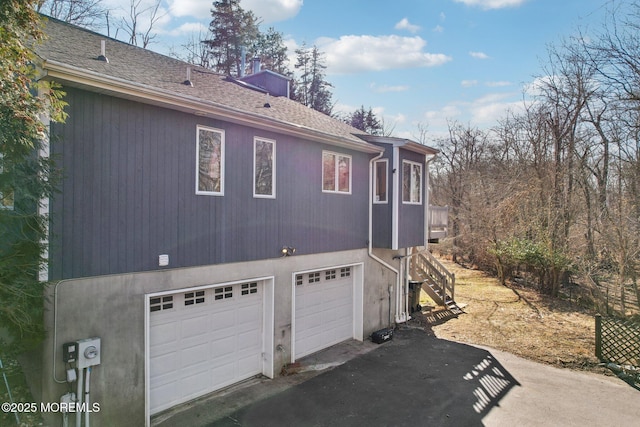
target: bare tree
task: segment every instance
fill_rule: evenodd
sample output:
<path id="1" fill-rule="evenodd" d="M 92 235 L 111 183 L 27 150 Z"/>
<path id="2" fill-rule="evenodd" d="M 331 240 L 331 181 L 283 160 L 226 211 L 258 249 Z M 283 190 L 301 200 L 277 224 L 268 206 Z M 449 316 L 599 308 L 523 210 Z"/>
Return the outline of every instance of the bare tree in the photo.
<path id="1" fill-rule="evenodd" d="M 204 40 L 206 35 L 201 31 L 196 35 L 195 33 L 190 35 L 186 42 L 182 44 L 179 48 L 172 47 L 170 50 L 169 55 L 189 63 L 207 68 L 211 68 L 210 57 L 207 47 L 201 40 Z"/>
<path id="2" fill-rule="evenodd" d="M 39 0 L 35 8 L 39 12 L 57 19 L 80 26 L 90 28 L 102 27 L 102 19 L 104 18 L 106 11 L 102 4 L 102 0 Z"/>
<path id="3" fill-rule="evenodd" d="M 157 0 L 153 3 L 149 3 L 144 0 L 130 0 L 130 6 L 128 16 L 121 19 L 120 28 L 128 35 L 130 44 L 138 45 L 146 49 L 149 44 L 153 42 L 157 34 L 153 32 L 155 26 L 165 15 L 161 8 L 161 0 Z M 145 22 L 144 26 L 142 23 L 143 19 Z"/>

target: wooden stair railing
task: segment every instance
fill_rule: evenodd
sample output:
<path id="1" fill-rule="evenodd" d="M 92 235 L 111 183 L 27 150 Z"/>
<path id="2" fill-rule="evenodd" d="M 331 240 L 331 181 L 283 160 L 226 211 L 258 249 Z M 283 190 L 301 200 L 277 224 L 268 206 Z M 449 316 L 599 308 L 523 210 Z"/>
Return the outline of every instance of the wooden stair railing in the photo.
<path id="1" fill-rule="evenodd" d="M 439 305 L 441 305 L 454 312 L 462 312 L 455 302 L 454 298 L 455 294 L 455 275 L 447 270 L 430 252 L 422 252 L 411 257 L 414 264 L 411 270 L 414 274 L 414 280 L 419 281 L 427 285 L 422 287 L 433 300 Z"/>

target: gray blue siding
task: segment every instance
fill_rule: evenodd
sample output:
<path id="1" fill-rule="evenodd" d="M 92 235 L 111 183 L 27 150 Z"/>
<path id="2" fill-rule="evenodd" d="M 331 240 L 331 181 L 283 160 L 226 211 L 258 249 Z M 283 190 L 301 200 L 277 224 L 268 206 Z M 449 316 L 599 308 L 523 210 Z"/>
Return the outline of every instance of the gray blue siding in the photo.
<path id="1" fill-rule="evenodd" d="M 373 204 L 373 246 L 380 248 L 392 248 L 393 206 L 392 201 L 395 193 L 398 192 L 399 201 L 396 219 L 398 223 L 398 248 L 405 248 L 424 245 L 424 204 L 426 203 L 424 183 L 424 177 L 427 172 L 425 165 L 425 159 L 424 155 L 400 148 L 399 153 L 399 169 L 394 171 L 394 153 L 392 144 L 374 143 L 385 150 L 383 157 L 389 160 L 388 181 L 388 204 Z M 423 172 L 422 204 L 402 204 L 402 163 L 403 159 L 422 164 Z M 393 187 L 393 179 L 397 174 L 398 188 Z"/>
<path id="2" fill-rule="evenodd" d="M 424 177 L 427 172 L 425 168 L 425 156 L 420 154 L 401 149 L 399 150 L 400 158 L 400 170 L 395 173 L 399 173 L 399 190 L 401 193 L 402 183 L 402 161 L 407 160 L 422 164 L 422 189 L 421 204 L 406 204 L 402 203 L 402 195 L 400 192 L 400 198 L 398 219 L 399 223 L 398 236 L 398 248 L 407 248 L 415 246 L 420 246 L 424 244 L 424 239 L 425 225 L 424 218 L 425 212 L 424 208 L 426 200 L 425 199 Z"/>
<path id="3" fill-rule="evenodd" d="M 367 240 L 368 169 L 369 155 L 337 148 L 243 126 L 168 110 L 112 97 L 66 88 L 69 118 L 64 125 L 52 125 L 52 151 L 63 175 L 59 193 L 53 197 L 50 260 L 50 276 L 52 280 L 158 269 L 158 254 L 169 254 L 171 268 L 277 258 L 283 245 L 295 246 L 298 255 L 364 248 Z M 197 124 L 225 130 L 225 196 L 195 195 Z M 276 140 L 276 199 L 253 198 L 253 136 Z M 352 156 L 352 195 L 321 193 L 322 149 L 345 153 Z"/>

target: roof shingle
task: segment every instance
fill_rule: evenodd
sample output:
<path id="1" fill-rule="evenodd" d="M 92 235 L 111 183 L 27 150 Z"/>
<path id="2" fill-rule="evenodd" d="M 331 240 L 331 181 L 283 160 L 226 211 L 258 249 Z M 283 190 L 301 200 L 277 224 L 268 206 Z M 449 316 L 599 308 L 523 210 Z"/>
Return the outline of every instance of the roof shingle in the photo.
<path id="1" fill-rule="evenodd" d="M 46 70 L 49 65 L 54 64 L 72 69 L 85 71 L 89 79 L 93 76 L 127 82 L 137 86 L 151 88 L 160 92 L 201 102 L 205 105 L 214 105 L 232 111 L 240 111 L 255 117 L 272 121 L 277 125 L 291 126 L 317 134 L 339 139 L 367 151 L 374 151 L 374 146 L 357 136 L 367 134 L 343 122 L 284 97 L 269 96 L 268 101 L 270 108 L 266 108 L 267 96 L 264 92 L 241 85 L 234 79 L 194 65 L 119 41 L 85 29 L 51 18 L 46 18 L 45 31 L 47 38 L 44 43 L 36 47 L 36 52 L 43 61 L 42 67 Z M 103 39 L 105 41 L 107 62 L 99 59 Z M 184 84 L 187 77 L 187 67 L 191 68 L 191 86 Z"/>

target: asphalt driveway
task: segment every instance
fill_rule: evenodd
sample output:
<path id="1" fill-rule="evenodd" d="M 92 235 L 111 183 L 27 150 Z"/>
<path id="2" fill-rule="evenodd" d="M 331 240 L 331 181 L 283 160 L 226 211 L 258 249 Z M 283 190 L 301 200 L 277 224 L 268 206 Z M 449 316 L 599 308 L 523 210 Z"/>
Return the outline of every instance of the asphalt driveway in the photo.
<path id="1" fill-rule="evenodd" d="M 218 427 L 229 426 L 259 427 L 278 426 L 491 426 L 622 426 L 637 425 L 640 419 L 640 392 L 616 378 L 555 368 L 524 360 L 510 354 L 439 339 L 419 329 L 403 329 L 396 332 L 392 341 L 377 346 L 369 343 L 371 350 L 359 355 L 343 364 L 311 377 L 297 384 L 282 385 L 286 378 L 267 381 L 235 391 L 223 399 L 205 400 L 180 414 L 176 414 L 161 425 L 204 426 Z"/>

